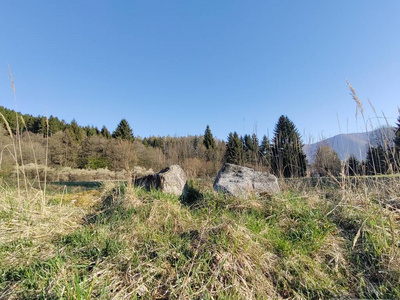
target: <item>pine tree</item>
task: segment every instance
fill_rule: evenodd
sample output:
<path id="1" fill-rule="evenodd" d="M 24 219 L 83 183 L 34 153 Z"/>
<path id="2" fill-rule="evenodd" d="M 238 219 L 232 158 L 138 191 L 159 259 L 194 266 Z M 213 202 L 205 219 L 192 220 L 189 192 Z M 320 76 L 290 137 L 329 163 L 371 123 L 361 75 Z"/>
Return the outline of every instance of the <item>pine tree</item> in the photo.
<path id="1" fill-rule="evenodd" d="M 111 139 L 111 137 L 112 137 L 110 132 L 109 131 L 106 126 L 103 126 L 100 133 L 101 133 L 101 135 L 107 139 Z"/>
<path id="2" fill-rule="evenodd" d="M 271 167 L 271 163 L 272 153 L 270 141 L 266 135 L 264 135 L 261 142 L 260 148 L 261 162 L 262 166 L 263 166 L 269 169 Z"/>
<path id="3" fill-rule="evenodd" d="M 48 129 L 46 117 L 41 116 L 37 118 L 37 123 L 38 129 L 37 133 L 39 133 L 44 136 L 48 135 L 47 134 L 47 131 Z"/>
<path id="4" fill-rule="evenodd" d="M 65 129 L 65 124 L 56 117 L 53 117 L 51 114 L 48 120 L 49 126 L 49 136 L 51 136 L 56 133 Z"/>
<path id="5" fill-rule="evenodd" d="M 225 159 L 227 163 L 230 163 L 239 165 L 243 165 L 243 146 L 242 139 L 238 136 L 237 132 L 235 132 L 229 134 L 227 143 L 226 144 L 226 150 Z"/>
<path id="6" fill-rule="evenodd" d="M 376 147 L 369 147 L 367 151 L 366 162 L 366 171 L 368 175 L 384 174 L 388 172 L 389 166 L 387 157 L 387 153 L 384 148 L 380 145 Z"/>
<path id="7" fill-rule="evenodd" d="M 67 126 L 67 130 L 68 128 L 72 138 L 79 144 L 83 141 L 85 134 L 85 132 L 83 128 L 79 126 L 75 119 L 74 118 L 71 122 L 71 124 Z"/>
<path id="8" fill-rule="evenodd" d="M 150 146 L 154 148 L 160 148 L 164 153 L 164 147 L 165 143 L 163 138 L 158 136 L 159 137 L 152 136 L 151 137 L 145 138 L 143 139 L 142 143 L 146 146 Z"/>
<path id="9" fill-rule="evenodd" d="M 194 152 L 196 155 L 197 156 L 199 152 L 199 138 L 196 134 L 193 139 L 193 148 Z"/>
<path id="10" fill-rule="evenodd" d="M 215 150 L 216 146 L 215 141 L 211 132 L 209 125 L 207 125 L 204 136 L 203 143 L 205 147 L 209 150 L 210 149 Z"/>
<path id="11" fill-rule="evenodd" d="M 394 142 L 397 152 L 400 152 L 400 115 L 397 120 L 397 124 L 396 122 L 397 128 L 395 128 L 395 135 Z M 400 110 L 399 108 L 399 112 L 400 114 Z"/>
<path id="12" fill-rule="evenodd" d="M 243 139 L 243 145 L 245 156 L 245 163 L 249 164 L 249 165 L 253 166 L 257 165 L 259 156 L 259 142 L 257 136 L 254 134 L 250 135 L 252 136 L 246 134 Z"/>
<path id="13" fill-rule="evenodd" d="M 353 155 L 352 155 L 347 159 L 346 163 L 347 169 L 348 167 L 348 172 L 347 172 L 349 176 L 354 176 L 363 174 L 362 173 L 362 169 L 360 161 Z"/>
<path id="14" fill-rule="evenodd" d="M 275 173 L 277 176 L 292 177 L 300 177 L 306 175 L 306 156 L 303 151 L 303 146 L 300 135 L 293 122 L 286 116 L 281 115 L 274 129 L 273 150 L 273 161 L 272 165 Z"/>
<path id="15" fill-rule="evenodd" d="M 127 120 L 123 118 L 115 130 L 112 135 L 113 138 L 125 140 L 129 141 L 133 141 L 134 139 L 133 133 L 131 128 Z"/>
<path id="16" fill-rule="evenodd" d="M 87 125 L 88 126 L 83 127 L 84 131 L 86 132 L 86 136 L 88 137 L 95 136 L 100 134 L 100 130 L 96 127 Z"/>
<path id="17" fill-rule="evenodd" d="M 391 152 L 391 158 L 390 158 L 393 169 L 393 171 L 398 172 L 400 171 L 400 115 L 397 119 L 397 124 L 396 122 L 397 128 L 394 129 L 395 133 L 394 142 L 394 146 Z M 400 113 L 400 108 L 399 110 L 399 115 Z"/>

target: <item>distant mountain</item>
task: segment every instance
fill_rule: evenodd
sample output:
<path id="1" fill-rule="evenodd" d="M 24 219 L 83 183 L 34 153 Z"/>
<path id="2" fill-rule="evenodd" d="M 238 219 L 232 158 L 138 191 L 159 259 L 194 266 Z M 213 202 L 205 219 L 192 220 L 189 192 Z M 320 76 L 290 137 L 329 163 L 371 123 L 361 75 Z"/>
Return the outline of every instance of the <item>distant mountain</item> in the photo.
<path id="1" fill-rule="evenodd" d="M 360 160 L 365 160 L 368 145 L 376 146 L 380 144 L 383 145 L 392 145 L 394 137 L 394 127 L 381 127 L 381 128 L 368 132 L 360 133 L 340 134 L 313 144 L 308 144 L 303 147 L 310 164 L 314 161 L 314 156 L 319 146 L 324 145 L 330 146 L 338 155 L 342 161 L 346 160 L 351 154 L 355 155 Z"/>

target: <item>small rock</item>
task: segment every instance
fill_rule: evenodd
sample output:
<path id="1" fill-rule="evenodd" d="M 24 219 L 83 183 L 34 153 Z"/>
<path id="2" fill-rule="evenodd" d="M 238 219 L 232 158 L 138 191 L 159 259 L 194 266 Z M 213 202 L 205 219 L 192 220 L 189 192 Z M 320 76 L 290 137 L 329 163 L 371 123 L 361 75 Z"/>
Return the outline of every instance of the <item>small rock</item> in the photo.
<path id="1" fill-rule="evenodd" d="M 149 190 L 152 188 L 159 189 L 166 193 L 169 193 L 177 196 L 186 195 L 187 189 L 187 178 L 185 173 L 183 169 L 178 165 L 172 165 L 164 169 L 157 173 L 150 175 L 142 177 L 136 179 L 134 183 L 137 186 L 142 186 Z"/>
<path id="2" fill-rule="evenodd" d="M 227 163 L 220 170 L 214 183 L 214 190 L 227 193 L 237 197 L 247 197 L 253 195 L 264 195 L 266 194 L 271 195 L 280 192 L 280 188 L 276 177 L 273 175 L 266 172 L 260 172 L 250 168 Z"/>

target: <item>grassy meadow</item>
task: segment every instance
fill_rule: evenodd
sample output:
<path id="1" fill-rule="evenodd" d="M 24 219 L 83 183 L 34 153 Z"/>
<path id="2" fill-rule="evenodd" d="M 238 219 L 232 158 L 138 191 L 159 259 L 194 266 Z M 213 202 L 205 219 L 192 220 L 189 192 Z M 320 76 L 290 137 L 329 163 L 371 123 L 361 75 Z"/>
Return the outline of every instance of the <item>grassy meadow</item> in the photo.
<path id="1" fill-rule="evenodd" d="M 350 176 L 280 180 L 281 193 L 242 199 L 215 192 L 209 177 L 198 175 L 216 174 L 217 165 L 210 160 L 210 153 L 203 149 L 203 160 L 189 157 L 183 165 L 190 177 L 188 193 L 184 199 L 155 190 L 147 191 L 130 185 L 131 175 L 126 172 L 112 173 L 107 169 L 72 171 L 70 166 L 61 173 L 48 167 L 49 134 L 42 136 L 42 162 L 36 154 L 29 131 L 21 138 L 17 116 L 15 136 L 4 115 L 0 114 L 5 124 L 4 147 L 0 157 L 0 167 L 6 147 L 9 155 L 9 169 L 15 168 L 12 176 L 0 176 L 0 299 L 352 299 L 400 299 L 400 181 L 398 176 Z M 119 161 L 129 171 L 138 149 L 147 154 L 149 148 L 126 148 L 123 142 L 114 154 L 130 152 L 130 157 L 119 157 Z M 166 162 L 159 150 L 153 151 L 160 164 Z M 97 183 L 76 183 L 90 175 Z M 29 152 L 33 163 L 27 165 L 24 154 Z M 31 148 L 23 147 L 23 137 L 30 142 Z M 53 181 L 74 181 L 74 183 L 49 184 Z M 69 155 L 71 150 L 60 146 L 61 151 Z M 100 185 L 101 178 L 109 178 Z M 152 157 L 143 156 L 150 162 Z"/>
<path id="2" fill-rule="evenodd" d="M 0 190 L 0 299 L 294 299 L 361 298 L 400 299 L 400 220 L 398 196 L 400 192 L 400 183 L 397 177 L 382 183 L 364 185 L 345 178 L 334 187 L 327 185 L 307 187 L 299 181 L 289 185 L 282 182 L 282 192 L 274 196 L 248 199 L 239 199 L 214 192 L 210 181 L 190 180 L 188 197 L 182 199 L 153 190 L 149 192 L 120 183 L 105 183 L 97 189 L 69 190 L 60 186 L 47 186 L 47 191 L 32 187 L 15 186 L 2 182 Z"/>

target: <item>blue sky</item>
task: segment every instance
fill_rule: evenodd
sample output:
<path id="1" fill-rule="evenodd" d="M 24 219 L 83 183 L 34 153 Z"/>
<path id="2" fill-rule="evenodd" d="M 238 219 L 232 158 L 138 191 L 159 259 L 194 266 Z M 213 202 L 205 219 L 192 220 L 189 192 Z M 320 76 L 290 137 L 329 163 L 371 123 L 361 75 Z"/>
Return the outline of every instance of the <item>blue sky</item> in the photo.
<path id="1" fill-rule="evenodd" d="M 123 117 L 128 120 L 135 134 L 143 137 L 153 135 L 202 135 L 208 123 L 215 137 L 225 140 L 229 132 L 266 134 L 272 137 L 274 127 L 280 115 L 287 115 L 296 125 L 303 137 L 304 142 L 315 141 L 341 133 L 365 131 L 365 124 L 359 113 L 355 119 L 356 107 L 346 83 L 347 77 L 364 104 L 365 119 L 375 127 L 385 123 L 385 119 L 377 119 L 367 100 L 372 102 L 379 118 L 385 115 L 389 123 L 394 125 L 398 114 L 400 91 L 400 1 L 339 0 L 331 1 L 312 0 L 298 1 L 279 0 L 273 1 L 144 1 L 40 1 L 0 0 L 0 105 L 35 115 L 53 115 L 70 122 L 74 117 L 80 125 L 106 126 L 112 132 Z M 17 98 L 15 104 L 8 74 L 8 63 L 13 73 Z"/>

